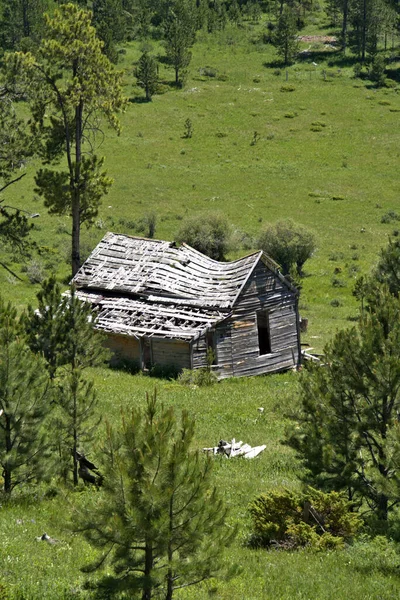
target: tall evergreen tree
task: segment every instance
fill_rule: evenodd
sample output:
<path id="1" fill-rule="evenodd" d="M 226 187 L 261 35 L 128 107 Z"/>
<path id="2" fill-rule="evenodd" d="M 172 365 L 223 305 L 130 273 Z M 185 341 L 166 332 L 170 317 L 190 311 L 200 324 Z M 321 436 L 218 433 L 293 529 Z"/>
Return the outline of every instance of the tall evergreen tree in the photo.
<path id="1" fill-rule="evenodd" d="M 282 58 L 285 65 L 292 63 L 298 51 L 296 16 L 292 7 L 285 5 L 279 18 L 273 42 L 277 49 L 278 55 Z"/>
<path id="2" fill-rule="evenodd" d="M 175 72 L 175 84 L 182 86 L 186 72 L 191 60 L 191 54 L 190 49 L 193 45 L 195 41 L 195 27 L 196 23 L 193 0 L 176 0 L 174 5 L 169 14 L 165 24 L 165 41 L 166 55 L 169 62 L 173 67 Z"/>
<path id="3" fill-rule="evenodd" d="M 29 233 L 33 226 L 24 213 L 24 209 L 8 205 L 4 194 L 8 187 L 20 181 L 26 174 L 24 168 L 27 162 L 35 153 L 35 142 L 29 134 L 29 130 L 27 120 L 17 116 L 15 109 L 15 103 L 21 98 L 18 92 L 14 93 L 4 88 L 0 92 L 0 188 L 0 246 L 8 252 L 12 252 L 14 256 L 27 256 L 32 247 L 29 237 Z M 5 261 L 1 260 L 0 265 L 15 275 Z"/>
<path id="4" fill-rule="evenodd" d="M 15 310 L 10 304 L 6 305 L 0 298 L 0 465 L 2 469 L 3 485 L 4 492 L 9 495 L 16 486 L 40 477 L 46 472 L 48 455 L 48 446 L 45 435 L 47 416 L 49 412 L 50 385 L 48 376 L 41 357 L 33 354 L 25 343 L 22 328 Z"/>
<path id="5" fill-rule="evenodd" d="M 53 4 L 53 0 L 2 0 L 0 16 L 0 43 L 2 48 L 7 49 L 19 49 L 24 42 L 26 45 L 33 44 L 37 44 L 43 34 L 44 26 L 44 19 L 43 15 L 45 11 L 50 9 Z"/>
<path id="6" fill-rule="evenodd" d="M 51 377 L 54 382 L 55 392 L 54 401 L 57 408 L 53 415 L 54 442 L 58 452 L 62 473 L 72 456 L 72 473 L 74 486 L 78 484 L 78 451 L 92 439 L 94 430 L 99 421 L 95 413 L 97 403 L 93 380 L 86 379 L 85 372 L 87 368 L 102 364 L 109 356 L 103 345 L 103 337 L 95 328 L 95 318 L 89 304 L 82 303 L 76 296 L 73 286 L 69 295 L 63 296 L 54 277 L 42 283 L 42 288 L 38 294 L 38 310 L 29 307 L 23 322 L 30 348 L 44 357 Z"/>
<path id="7" fill-rule="evenodd" d="M 96 216 L 102 195 L 108 192 L 111 182 L 102 169 L 103 161 L 94 154 L 99 126 L 99 116 L 104 117 L 109 124 L 119 132 L 119 125 L 115 112 L 124 106 L 121 91 L 121 74 L 116 72 L 102 52 L 102 44 L 96 36 L 95 30 L 91 23 L 92 14 L 70 3 L 61 5 L 51 18 L 47 16 L 47 31 L 37 53 L 18 53 L 5 56 L 5 65 L 8 82 L 13 84 L 18 81 L 23 85 L 31 106 L 33 135 L 42 134 L 44 140 L 41 150 L 43 158 L 47 163 L 57 163 L 66 155 L 67 170 L 57 171 L 47 168 L 39 170 L 36 177 L 37 192 L 43 197 L 51 213 L 72 215 L 72 242 L 71 253 L 72 273 L 76 273 L 80 266 L 80 229 L 83 222 L 90 224 Z"/>
<path id="8" fill-rule="evenodd" d="M 137 80 L 137 84 L 144 89 L 147 102 L 150 101 L 157 89 L 158 80 L 157 69 L 157 62 L 148 52 L 144 52 L 140 58 L 135 73 Z"/>
<path id="9" fill-rule="evenodd" d="M 217 574 L 221 567 L 222 548 L 231 542 L 234 532 L 226 527 L 226 511 L 211 481 L 211 461 L 191 449 L 195 425 L 184 410 L 179 425 L 172 409 L 159 408 L 154 395 L 148 399 L 145 410 L 134 408 L 131 415 L 124 415 L 121 429 L 117 431 L 108 426 L 106 444 L 104 450 L 104 491 L 99 501 L 81 516 L 79 528 L 91 544 L 102 549 L 103 554 L 97 566 L 108 556 L 115 573 L 103 579 L 100 583 L 108 598 L 122 592 L 141 591 L 141 600 L 149 600 L 155 596 L 171 600 L 175 590 L 196 584 Z"/>
<path id="10" fill-rule="evenodd" d="M 323 365 L 313 366 L 306 373 L 301 382 L 302 410 L 290 442 L 298 451 L 314 480 L 325 488 L 348 491 L 349 498 L 367 502 L 380 520 L 386 521 L 391 508 L 399 502 L 398 496 L 391 495 L 390 489 L 400 478 L 393 461 L 394 444 L 398 431 L 398 418 L 400 406 L 400 303 L 385 287 L 375 291 L 374 300 L 362 313 L 358 327 L 339 332 L 325 350 Z"/>
<path id="11" fill-rule="evenodd" d="M 116 44 L 120 43 L 125 39 L 127 30 L 127 19 L 129 15 L 123 8 L 123 0 L 93 0 L 92 6 L 93 18 L 92 22 L 96 29 L 97 35 L 104 42 L 103 50 L 107 57 L 115 64 L 118 60 L 118 56 L 116 48 Z"/>

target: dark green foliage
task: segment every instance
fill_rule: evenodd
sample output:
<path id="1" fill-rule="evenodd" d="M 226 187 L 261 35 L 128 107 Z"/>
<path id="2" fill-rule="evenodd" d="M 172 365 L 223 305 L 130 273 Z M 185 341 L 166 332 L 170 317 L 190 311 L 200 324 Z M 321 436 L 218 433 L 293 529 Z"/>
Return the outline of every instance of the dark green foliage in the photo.
<path id="1" fill-rule="evenodd" d="M 380 283 L 386 284 L 392 294 L 398 297 L 400 294 L 400 240 L 396 239 L 389 239 L 388 246 L 380 251 L 379 261 L 373 273 L 373 277 Z"/>
<path id="2" fill-rule="evenodd" d="M 42 288 L 38 295 L 38 311 L 29 306 L 27 314 L 23 321 L 29 344 L 32 350 L 44 356 L 50 376 L 54 381 L 56 409 L 53 416 L 54 445 L 58 454 L 62 474 L 65 470 L 65 465 L 72 460 L 73 484 L 78 484 L 78 466 L 76 452 L 87 451 L 87 446 L 81 446 L 91 440 L 94 428 L 98 425 L 99 420 L 95 418 L 96 396 L 93 382 L 84 378 L 84 371 L 89 367 L 102 364 L 108 357 L 108 353 L 103 346 L 103 336 L 95 330 L 95 319 L 90 305 L 79 301 L 72 286 L 69 295 L 61 296 L 61 291 L 54 277 L 42 283 Z"/>
<path id="3" fill-rule="evenodd" d="M 250 511 L 253 522 L 253 532 L 250 543 L 254 546 L 268 546 L 272 545 L 290 549 L 296 548 L 300 546 L 309 546 L 314 549 L 321 550 L 340 547 L 347 540 L 351 539 L 357 532 L 361 524 L 361 519 L 352 510 L 352 506 L 343 495 L 336 492 L 325 493 L 309 487 L 305 492 L 283 491 L 274 491 L 260 496 L 254 500 L 250 506 Z"/>
<path id="4" fill-rule="evenodd" d="M 223 260 L 230 244 L 230 228 L 227 219 L 222 215 L 218 213 L 210 213 L 201 219 L 196 216 L 189 217 L 183 221 L 182 225 L 177 234 L 176 238 L 179 243 L 184 242 L 206 255 L 215 260 Z"/>
<path id="5" fill-rule="evenodd" d="M 71 261 L 73 274 L 80 268 L 80 230 L 82 222 L 90 223 L 97 213 L 101 196 L 108 190 L 111 181 L 102 170 L 102 161 L 94 153 L 98 140 L 100 114 L 114 129 L 119 130 L 116 113 L 123 105 L 121 90 L 121 74 L 116 72 L 102 51 L 102 45 L 91 22 L 91 13 L 80 9 L 73 3 L 59 5 L 52 18 L 46 17 L 46 32 L 37 51 L 30 53 L 5 55 L 5 73 L 8 84 L 19 85 L 29 103 L 32 114 L 31 124 L 33 137 L 42 137 L 41 154 L 45 163 L 58 163 L 66 155 L 67 171 L 54 172 L 46 168 L 39 171 L 36 180 L 37 190 L 51 211 L 57 214 L 69 213 L 72 217 Z"/>
<path id="6" fill-rule="evenodd" d="M 385 61 L 383 55 L 376 55 L 373 60 L 370 69 L 370 79 L 376 83 L 377 87 L 382 87 L 385 82 Z"/>
<path id="7" fill-rule="evenodd" d="M 126 37 L 129 17 L 129 13 L 123 9 L 123 0 L 93 0 L 92 6 L 93 16 L 92 22 L 99 38 L 104 43 L 103 50 L 107 57 L 115 64 L 118 60 L 118 54 L 116 48 L 116 44 L 122 42 Z"/>
<path id="8" fill-rule="evenodd" d="M 105 159 L 100 159 L 95 156 L 82 156 L 80 167 L 80 181 L 79 185 L 80 193 L 79 224 L 92 225 L 97 215 L 102 196 L 107 194 L 112 184 L 112 180 L 102 168 Z M 69 185 L 69 171 L 55 171 L 46 168 L 39 169 L 35 177 L 35 192 L 44 198 L 44 205 L 48 208 L 50 214 L 63 214 L 72 215 L 74 192 Z M 71 165 L 76 170 L 76 163 Z"/>
<path id="9" fill-rule="evenodd" d="M 0 465 L 2 469 L 3 491 L 9 495 L 16 486 L 34 479 L 40 479 L 46 472 L 48 465 L 48 446 L 45 433 L 50 402 L 50 382 L 42 358 L 32 353 L 24 341 L 23 331 L 15 310 L 10 304 L 6 305 L 0 298 Z"/>
<path id="10" fill-rule="evenodd" d="M 264 228 L 259 238 L 259 247 L 282 267 L 283 274 L 288 275 L 294 266 L 298 275 L 302 276 L 304 263 L 312 256 L 316 248 L 316 244 L 314 234 L 302 226 L 288 219 L 284 221 L 279 221 L 274 225 L 270 225 Z"/>
<path id="11" fill-rule="evenodd" d="M 374 291 L 374 298 L 362 312 L 358 326 L 338 333 L 325 349 L 323 365 L 311 365 L 301 377 L 301 397 L 302 407 L 289 441 L 303 460 L 312 480 L 325 489 L 345 490 L 350 500 L 366 501 L 379 519 L 385 521 L 389 512 L 398 501 L 398 497 L 392 488 L 397 485 L 398 477 L 393 460 L 394 449 L 398 435 L 397 423 L 400 404 L 400 300 L 391 295 L 385 286 Z"/>
<path id="12" fill-rule="evenodd" d="M 137 80 L 137 84 L 144 89 L 147 101 L 150 101 L 152 97 L 156 92 L 158 83 L 157 64 L 156 60 L 146 51 L 140 57 L 135 73 Z"/>
<path id="13" fill-rule="evenodd" d="M 0 193 L 4 192 L 8 187 L 22 179 L 26 173 L 20 173 L 27 161 L 34 153 L 34 144 L 28 133 L 26 121 L 17 117 L 13 101 L 18 100 L 18 92 L 10 90 L 0 97 L 0 145 L 1 149 L 0 162 Z M 6 204 L 4 196 L 0 201 L 0 243 L 6 250 L 11 251 L 16 255 L 27 255 L 32 246 L 29 240 L 29 234 L 33 226 L 19 209 Z M 9 269 L 4 263 L 0 263 L 4 268 Z"/>
<path id="14" fill-rule="evenodd" d="M 123 415 L 121 428 L 117 431 L 108 426 L 106 443 L 103 450 L 104 462 L 104 488 L 96 502 L 81 515 L 79 529 L 90 543 L 102 550 L 102 556 L 95 569 L 107 559 L 112 568 L 112 573 L 100 580 L 100 588 L 109 599 L 122 592 L 141 595 L 142 600 L 151 599 L 156 590 L 159 597 L 171 600 L 174 590 L 194 584 L 216 575 L 221 569 L 221 550 L 231 542 L 235 531 L 226 527 L 226 510 L 211 482 L 211 460 L 191 449 L 194 431 L 194 423 L 183 410 L 180 422 L 176 420 L 173 409 L 157 405 L 155 394 L 148 398 L 145 410 L 134 408 L 131 414 Z"/>
<path id="15" fill-rule="evenodd" d="M 60 360 L 59 348 L 60 340 L 59 333 L 62 301 L 61 288 L 57 283 L 55 277 L 51 278 L 43 282 L 40 290 L 37 295 L 38 305 L 36 309 L 29 304 L 26 314 L 23 317 L 23 322 L 27 338 L 27 342 L 32 351 L 43 356 L 45 360 L 51 379 L 55 376 L 56 370 Z"/>
<path id="16" fill-rule="evenodd" d="M 0 17 L 0 41 L 1 47 L 8 50 L 15 49 L 21 49 L 32 44 L 38 43 L 43 33 L 44 27 L 44 20 L 43 13 L 47 11 L 52 5 L 51 0 L 2 0 L 0 8 L 1 12 Z"/>
<path id="17" fill-rule="evenodd" d="M 296 16 L 293 8 L 288 5 L 284 5 L 283 9 L 280 15 L 276 29 L 273 38 L 273 42 L 277 49 L 278 55 L 282 58 L 285 65 L 291 64 L 294 60 L 298 51 Z"/>
<path id="18" fill-rule="evenodd" d="M 165 24 L 165 46 L 167 59 L 169 63 L 175 69 L 175 81 L 176 85 L 182 86 L 187 68 L 191 60 L 191 54 L 190 49 L 193 45 L 195 41 L 195 23 L 194 4 L 192 0 L 176 0 L 173 7 L 170 11 Z"/>

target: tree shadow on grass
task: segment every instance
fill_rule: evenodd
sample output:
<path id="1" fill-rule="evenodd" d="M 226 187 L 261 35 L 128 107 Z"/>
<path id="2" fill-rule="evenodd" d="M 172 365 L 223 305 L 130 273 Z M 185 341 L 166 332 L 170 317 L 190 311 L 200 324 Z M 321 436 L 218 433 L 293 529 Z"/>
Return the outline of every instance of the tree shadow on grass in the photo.
<path id="1" fill-rule="evenodd" d="M 147 100 L 146 97 L 142 96 L 139 96 L 135 97 L 130 97 L 128 101 L 131 103 L 140 104 L 146 104 L 150 102 L 151 102 L 151 100 Z"/>

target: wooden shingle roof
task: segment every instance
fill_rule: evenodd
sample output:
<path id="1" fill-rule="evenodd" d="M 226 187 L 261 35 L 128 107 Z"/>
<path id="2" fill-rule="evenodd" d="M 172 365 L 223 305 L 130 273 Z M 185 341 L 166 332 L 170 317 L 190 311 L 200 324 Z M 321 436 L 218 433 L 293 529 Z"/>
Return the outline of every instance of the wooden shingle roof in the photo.
<path id="1" fill-rule="evenodd" d="M 208 329 L 229 316 L 232 308 L 260 259 L 289 285 L 279 272 L 276 264 L 260 251 L 235 261 L 223 263 L 213 260 L 185 244 L 178 247 L 172 242 L 141 238 L 119 234 L 107 233 L 75 276 L 73 282 L 77 289 L 77 296 L 96 308 L 97 316 L 96 321 L 98 328 L 106 332 L 139 338 L 144 336 L 180 339 L 188 341 L 195 339 Z"/>
<path id="2" fill-rule="evenodd" d="M 142 297 L 154 302 L 172 301 L 177 304 L 207 308 L 228 309 L 232 307 L 249 276 L 261 256 L 259 252 L 235 261 L 223 263 L 211 259 L 185 244 L 179 247 L 170 242 L 133 237 L 109 232 L 98 245 L 75 276 L 73 281 L 77 288 L 92 291 L 99 290 L 134 297 Z"/>

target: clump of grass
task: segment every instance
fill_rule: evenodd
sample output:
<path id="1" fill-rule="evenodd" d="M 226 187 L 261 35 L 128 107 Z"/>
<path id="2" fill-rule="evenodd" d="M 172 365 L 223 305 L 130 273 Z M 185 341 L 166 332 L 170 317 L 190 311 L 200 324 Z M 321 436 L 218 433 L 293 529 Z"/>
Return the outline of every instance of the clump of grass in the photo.
<path id="1" fill-rule="evenodd" d="M 334 307 L 338 307 L 342 306 L 342 302 L 338 299 L 332 299 L 330 303 L 331 306 Z"/>
<path id="2" fill-rule="evenodd" d="M 295 87 L 293 84 L 286 84 L 281 86 L 280 91 L 285 93 L 287 92 L 291 92 L 295 91 L 296 88 Z"/>
<path id="3" fill-rule="evenodd" d="M 333 277 L 331 281 L 331 283 L 332 287 L 339 288 L 341 288 L 346 287 L 346 283 L 341 279 L 337 277 Z"/>
<path id="4" fill-rule="evenodd" d="M 381 223 L 386 224 L 392 223 L 392 222 L 400 220 L 400 216 L 399 215 L 396 211 L 391 210 L 381 216 Z"/>
<path id="5" fill-rule="evenodd" d="M 295 112 L 288 112 L 284 114 L 284 115 L 285 118 L 292 119 L 299 115 Z"/>
<path id="6" fill-rule="evenodd" d="M 333 201 L 341 201 L 345 200 L 345 197 L 341 195 L 335 195 L 331 196 L 331 198 Z"/>

